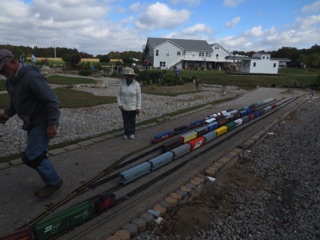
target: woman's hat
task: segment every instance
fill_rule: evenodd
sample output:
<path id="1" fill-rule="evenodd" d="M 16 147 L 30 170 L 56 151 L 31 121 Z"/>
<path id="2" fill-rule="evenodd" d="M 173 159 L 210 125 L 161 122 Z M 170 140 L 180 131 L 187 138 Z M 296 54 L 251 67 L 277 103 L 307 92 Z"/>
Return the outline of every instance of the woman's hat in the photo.
<path id="1" fill-rule="evenodd" d="M 138 75 L 134 73 L 134 69 L 133 68 L 125 67 L 122 72 L 123 75 L 128 76 L 133 76 Z"/>

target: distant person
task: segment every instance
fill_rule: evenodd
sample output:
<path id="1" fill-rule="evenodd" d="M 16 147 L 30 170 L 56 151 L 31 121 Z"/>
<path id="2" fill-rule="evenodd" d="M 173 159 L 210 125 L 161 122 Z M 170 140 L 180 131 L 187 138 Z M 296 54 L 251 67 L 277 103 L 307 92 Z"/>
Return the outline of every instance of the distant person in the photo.
<path id="1" fill-rule="evenodd" d="M 20 63 L 24 63 L 25 61 L 25 55 L 23 54 L 21 54 L 20 57 L 19 61 L 20 59 Z"/>
<path id="2" fill-rule="evenodd" d="M 36 61 L 36 56 L 35 58 L 34 54 L 33 53 L 31 57 L 30 61 L 31 59 L 31 64 L 34 65 L 35 65 Z"/>
<path id="3" fill-rule="evenodd" d="M 178 77 L 180 72 L 179 73 L 179 69 L 175 66 L 174 68 L 175 76 Z"/>
<path id="4" fill-rule="evenodd" d="M 134 78 L 135 74 L 132 68 L 127 67 L 123 69 L 123 74 L 125 77 L 125 79 L 121 80 L 117 97 L 117 101 L 119 109 L 121 110 L 123 122 L 124 132 L 123 139 L 135 139 L 136 115 L 141 113 L 141 91 L 140 84 Z"/>
<path id="5" fill-rule="evenodd" d="M 23 122 L 22 129 L 27 131 L 27 145 L 22 155 L 23 162 L 28 166 L 36 170 L 46 185 L 34 193 L 39 197 L 42 198 L 48 197 L 53 194 L 56 190 L 60 188 L 63 182 L 53 166 L 47 156 L 49 140 L 57 135 L 58 124 L 60 115 L 59 104 L 59 100 L 48 84 L 47 80 L 41 75 L 37 67 L 28 65 L 26 66 L 15 60 L 13 54 L 9 51 L 5 49 L 0 49 L 0 74 L 6 77 L 6 88 L 10 98 L 8 106 L 4 111 L 0 111 L 0 122 L 4 124 L 8 119 L 16 114 L 21 118 Z"/>

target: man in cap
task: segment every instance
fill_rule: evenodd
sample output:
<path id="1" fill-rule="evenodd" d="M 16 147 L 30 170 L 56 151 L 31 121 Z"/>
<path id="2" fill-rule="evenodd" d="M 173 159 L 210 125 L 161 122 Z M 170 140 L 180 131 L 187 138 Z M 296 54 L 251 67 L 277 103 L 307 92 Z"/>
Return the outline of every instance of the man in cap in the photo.
<path id="1" fill-rule="evenodd" d="M 134 139 L 135 135 L 136 115 L 141 112 L 141 90 L 140 85 L 134 78 L 135 74 L 133 69 L 126 66 L 123 70 L 123 75 L 126 77 L 119 83 L 119 89 L 117 97 L 118 106 L 121 111 L 123 120 L 124 132 L 123 139 Z"/>
<path id="2" fill-rule="evenodd" d="M 47 156 L 48 147 L 50 138 L 54 138 L 57 134 L 60 113 L 59 106 L 59 100 L 48 84 L 46 79 L 41 75 L 38 68 L 34 66 L 25 66 L 15 59 L 13 54 L 9 51 L 5 49 L 0 49 L 0 74 L 6 77 L 6 88 L 10 97 L 10 101 L 8 107 L 4 111 L 0 112 L 0 121 L 4 124 L 8 119 L 16 114 L 21 118 L 23 122 L 22 129 L 27 131 L 27 145 L 22 155 L 23 162 L 28 166 L 36 170 L 46 185 L 39 190 L 35 192 L 38 197 L 44 198 L 49 196 L 62 186 L 62 180 L 51 163 Z"/>

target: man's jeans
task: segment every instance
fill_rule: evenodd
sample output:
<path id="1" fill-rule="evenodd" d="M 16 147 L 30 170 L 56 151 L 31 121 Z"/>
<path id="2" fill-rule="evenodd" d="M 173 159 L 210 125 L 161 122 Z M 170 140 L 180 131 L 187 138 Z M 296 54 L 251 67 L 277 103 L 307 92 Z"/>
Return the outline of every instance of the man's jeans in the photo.
<path id="1" fill-rule="evenodd" d="M 30 159 L 34 159 L 42 155 L 43 153 L 48 151 L 48 146 L 50 138 L 48 136 L 46 127 L 35 127 L 27 132 L 28 141 L 27 146 L 24 153 L 27 158 Z M 45 158 L 42 162 L 36 169 L 39 174 L 46 185 L 54 186 L 58 184 L 60 178 L 54 167 L 51 163 L 49 159 L 45 157 Z"/>

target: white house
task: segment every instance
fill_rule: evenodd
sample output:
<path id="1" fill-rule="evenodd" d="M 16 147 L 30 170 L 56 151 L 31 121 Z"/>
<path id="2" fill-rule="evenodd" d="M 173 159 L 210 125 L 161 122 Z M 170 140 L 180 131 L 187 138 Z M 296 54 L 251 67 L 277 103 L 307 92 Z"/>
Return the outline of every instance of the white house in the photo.
<path id="1" fill-rule="evenodd" d="M 261 52 L 259 53 L 254 53 L 252 57 L 238 56 L 227 56 L 226 59 L 236 61 L 240 63 L 239 71 L 244 73 L 261 74 L 278 74 L 279 62 L 282 61 L 291 61 L 288 59 L 272 59 L 270 53 Z"/>
<path id="2" fill-rule="evenodd" d="M 220 69 L 228 62 L 232 62 L 232 60 L 226 60 L 226 56 L 232 55 L 226 50 L 218 44 L 214 44 L 210 45 L 204 40 L 171 39 L 163 38 L 148 38 L 146 45 L 144 48 L 144 53 L 146 61 L 154 68 L 168 69 L 174 67 L 182 69 L 195 69 L 199 68 L 210 69 Z"/>

